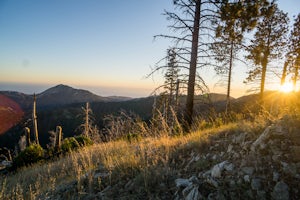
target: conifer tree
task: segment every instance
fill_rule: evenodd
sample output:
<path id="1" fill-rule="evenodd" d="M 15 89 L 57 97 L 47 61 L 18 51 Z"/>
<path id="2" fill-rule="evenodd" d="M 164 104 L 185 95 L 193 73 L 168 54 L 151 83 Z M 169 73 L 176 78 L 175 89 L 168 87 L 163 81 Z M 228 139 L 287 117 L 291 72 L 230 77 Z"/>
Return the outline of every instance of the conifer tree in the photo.
<path id="1" fill-rule="evenodd" d="M 212 51 L 217 62 L 222 65 L 216 65 L 215 69 L 218 75 L 224 75 L 227 79 L 227 93 L 226 114 L 230 109 L 230 98 L 232 74 L 234 60 L 237 59 L 237 53 L 243 48 L 243 43 L 244 33 L 251 30 L 255 27 L 259 13 L 259 9 L 261 2 L 256 0 L 242 1 L 235 1 L 223 0 L 221 6 L 219 10 L 218 14 L 219 19 L 214 23 L 217 24 L 215 32 L 217 40 L 212 44 Z"/>
<path id="2" fill-rule="evenodd" d="M 248 72 L 247 82 L 253 82 L 258 76 L 260 81 L 260 100 L 263 105 L 266 76 L 268 65 L 271 61 L 280 57 L 281 57 L 284 48 L 286 47 L 287 41 L 286 35 L 288 31 L 288 20 L 287 14 L 280 10 L 274 0 L 272 2 L 265 5 L 261 10 L 262 14 L 262 19 L 258 23 L 254 37 L 251 41 L 251 44 L 247 47 L 248 55 L 245 57 L 250 60 L 255 64 L 255 68 Z"/>
<path id="3" fill-rule="evenodd" d="M 289 56 L 291 60 L 292 65 L 291 66 L 291 71 L 292 71 L 294 75 L 293 78 L 293 82 L 294 90 L 296 90 L 296 83 L 299 75 L 298 74 L 300 66 L 300 15 L 299 13 L 297 17 L 295 20 L 292 31 L 291 32 L 289 47 Z"/>

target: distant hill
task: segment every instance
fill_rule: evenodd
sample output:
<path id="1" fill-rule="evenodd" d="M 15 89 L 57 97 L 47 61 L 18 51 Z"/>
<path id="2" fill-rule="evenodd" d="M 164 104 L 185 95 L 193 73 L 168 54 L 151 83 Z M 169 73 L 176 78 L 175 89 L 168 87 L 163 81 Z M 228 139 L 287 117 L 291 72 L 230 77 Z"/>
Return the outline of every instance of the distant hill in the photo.
<path id="1" fill-rule="evenodd" d="M 42 109 L 50 107 L 58 107 L 62 106 L 76 103 L 91 102 L 116 102 L 130 100 L 130 97 L 114 96 L 104 97 L 94 94 L 89 91 L 81 89 L 76 89 L 66 85 L 61 84 L 50 88 L 41 93 L 36 94 L 37 100 L 37 107 Z M 33 95 L 30 95 L 18 92 L 10 91 L 0 91 L 0 95 L 1 94 L 5 96 L 16 102 L 25 110 L 31 109 L 33 100 Z"/>
<path id="2" fill-rule="evenodd" d="M 54 87 L 50 88 L 39 94 L 37 94 L 37 105 L 40 106 L 58 106 L 70 104 L 74 103 L 89 102 L 103 101 L 107 100 L 103 97 L 98 96 L 86 90 L 79 89 L 75 89 L 71 87 L 64 85 L 61 84 Z"/>
<path id="3" fill-rule="evenodd" d="M 31 109 L 33 100 L 33 97 L 30 95 L 25 94 L 20 92 L 10 91 L 0 91 L 0 95 L 2 95 L 18 104 L 23 110 L 26 110 Z"/>
<path id="4" fill-rule="evenodd" d="M 94 94 L 89 91 L 81 89 L 76 89 L 69 86 L 63 85 L 61 84 L 54 87 L 50 88 L 43 92 L 37 95 L 37 104 L 40 106 L 54 106 L 71 104 L 75 103 L 90 102 L 101 102 L 116 101 L 121 101 L 130 99 L 127 97 L 105 97 L 99 96 Z"/>
<path id="5" fill-rule="evenodd" d="M 86 90 L 77 89 L 64 85 L 57 85 L 57 86 L 50 88 L 39 94 L 36 94 L 37 102 L 38 127 L 40 135 L 40 141 L 43 145 L 47 144 L 49 136 L 47 131 L 54 130 L 57 125 L 62 126 L 64 137 L 72 136 L 77 133 L 78 135 L 78 126 L 83 123 L 82 108 L 86 104 L 84 103 L 89 101 L 94 114 L 95 123 L 101 130 L 104 126 L 103 118 L 108 115 L 112 114 L 116 115 L 120 114 L 120 111 L 124 111 L 127 113 L 135 113 L 143 120 L 147 121 L 151 118 L 154 100 L 154 97 L 132 99 L 127 97 L 120 97 L 116 96 L 108 97 L 104 97 L 96 95 Z M 0 93 L 20 106 L 24 112 L 23 118 L 18 118 L 18 121 L 14 123 L 19 125 L 13 127 L 4 134 L 0 139 L 0 147 L 5 146 L 13 148 L 21 134 L 23 134 L 23 127 L 26 126 L 30 127 L 33 123 L 30 121 L 33 98 L 33 96 L 17 92 L 5 91 L 0 92 Z M 219 107 L 218 111 L 222 111 L 224 107 L 226 98 L 226 94 L 219 94 L 213 93 L 208 95 L 199 95 L 195 96 L 195 110 L 196 110 L 203 115 L 208 112 L 208 103 L 212 102 L 215 107 Z M 180 96 L 180 106 L 184 107 L 186 96 Z M 208 96 L 212 100 L 208 101 Z M 8 114 L 2 112 L 4 116 Z"/>
<path id="6" fill-rule="evenodd" d="M 22 118 L 24 114 L 23 110 L 21 108 L 18 104 L 9 98 L 1 94 L 0 95 L 0 135 L 5 132 L 12 127 L 19 123 L 19 122 Z"/>

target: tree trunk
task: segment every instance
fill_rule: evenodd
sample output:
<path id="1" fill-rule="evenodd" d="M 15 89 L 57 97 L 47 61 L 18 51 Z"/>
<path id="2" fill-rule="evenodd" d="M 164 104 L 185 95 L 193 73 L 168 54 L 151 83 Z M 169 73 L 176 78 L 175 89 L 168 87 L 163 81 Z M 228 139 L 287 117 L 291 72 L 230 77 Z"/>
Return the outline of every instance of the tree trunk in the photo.
<path id="1" fill-rule="evenodd" d="M 56 129 L 56 142 L 55 147 L 56 145 L 56 150 L 59 151 L 61 146 L 62 134 L 62 127 L 61 126 L 57 126 Z"/>
<path id="2" fill-rule="evenodd" d="M 233 51 L 234 45 L 233 47 L 233 42 L 231 42 L 230 51 L 230 57 L 229 68 L 228 81 L 227 90 L 226 105 L 226 114 L 228 114 L 228 113 L 231 109 L 230 95 L 231 87 L 231 79 L 232 73 L 233 57 Z"/>
<path id="3" fill-rule="evenodd" d="M 285 82 L 285 80 L 287 71 L 288 61 L 285 61 L 282 74 L 281 81 L 281 87 Z"/>
<path id="4" fill-rule="evenodd" d="M 25 130 L 26 142 L 27 147 L 31 145 L 30 136 L 30 129 L 27 127 L 25 127 L 24 130 Z"/>
<path id="5" fill-rule="evenodd" d="M 262 62 L 262 74 L 261 78 L 260 93 L 260 102 L 263 107 L 264 104 L 264 92 L 265 82 L 266 74 L 268 59 L 267 60 L 267 55 L 264 55 Z"/>
<path id="6" fill-rule="evenodd" d="M 176 82 L 176 86 L 175 101 L 175 107 L 176 115 L 178 113 L 179 99 L 178 100 L 179 96 L 179 80 L 178 78 Z"/>
<path id="7" fill-rule="evenodd" d="M 295 71 L 293 83 L 293 91 L 296 91 L 296 86 L 298 75 L 299 71 L 298 73 L 299 69 L 300 59 L 300 55 L 298 55 L 294 63 L 294 67 Z"/>
<path id="8" fill-rule="evenodd" d="M 37 123 L 36 107 L 36 95 L 34 94 L 33 110 L 32 116 L 33 120 L 33 128 L 35 140 L 36 144 L 39 144 L 38 132 Z"/>
<path id="9" fill-rule="evenodd" d="M 88 135 L 89 131 L 89 104 L 90 103 L 86 102 L 85 117 L 85 129 L 84 134 L 87 138 L 89 134 Z"/>
<path id="10" fill-rule="evenodd" d="M 194 102 L 194 95 L 195 81 L 197 64 L 198 48 L 199 31 L 200 21 L 201 0 L 196 0 L 195 14 L 194 19 L 193 31 L 192 36 L 192 45 L 190 62 L 189 73 L 188 87 L 186 104 L 186 108 L 185 119 L 187 123 L 188 126 L 190 127 L 192 123 L 193 112 Z"/>

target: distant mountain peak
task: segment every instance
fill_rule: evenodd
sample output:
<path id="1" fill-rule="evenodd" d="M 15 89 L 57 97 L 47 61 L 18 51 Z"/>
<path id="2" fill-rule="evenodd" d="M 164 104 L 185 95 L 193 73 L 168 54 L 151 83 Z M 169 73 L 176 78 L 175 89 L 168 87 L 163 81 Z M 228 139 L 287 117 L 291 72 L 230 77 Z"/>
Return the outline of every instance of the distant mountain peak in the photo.
<path id="1" fill-rule="evenodd" d="M 61 84 L 60 84 L 58 85 L 57 85 L 46 90 L 39 95 L 50 93 L 56 93 L 63 92 L 67 90 L 77 90 L 69 86 Z"/>

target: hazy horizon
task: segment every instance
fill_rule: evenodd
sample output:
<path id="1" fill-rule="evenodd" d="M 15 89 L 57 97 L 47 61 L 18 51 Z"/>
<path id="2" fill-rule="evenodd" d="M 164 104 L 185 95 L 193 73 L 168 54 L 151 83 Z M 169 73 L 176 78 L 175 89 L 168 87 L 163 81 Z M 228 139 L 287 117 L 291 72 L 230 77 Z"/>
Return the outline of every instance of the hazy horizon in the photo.
<path id="1" fill-rule="evenodd" d="M 105 97 L 112 96 L 119 96 L 135 98 L 139 98 L 146 97 L 152 95 L 153 95 L 153 89 L 151 88 L 130 88 L 118 87 L 96 86 L 80 85 L 63 83 L 51 84 L 45 84 L 23 83 L 10 83 L 0 82 L 0 91 L 11 91 L 18 92 L 30 95 L 36 93 L 34 94 L 38 94 L 41 93 L 50 88 L 62 84 L 62 85 L 66 85 L 76 89 L 80 89 L 87 90 L 97 95 Z M 232 94 L 231 97 L 238 98 L 245 95 L 248 95 L 249 93 L 236 90 L 237 92 Z M 212 90 L 214 91 L 210 91 L 210 93 L 215 93 L 227 95 L 224 91 L 220 90 Z M 241 93 L 236 93 L 239 92 Z"/>

